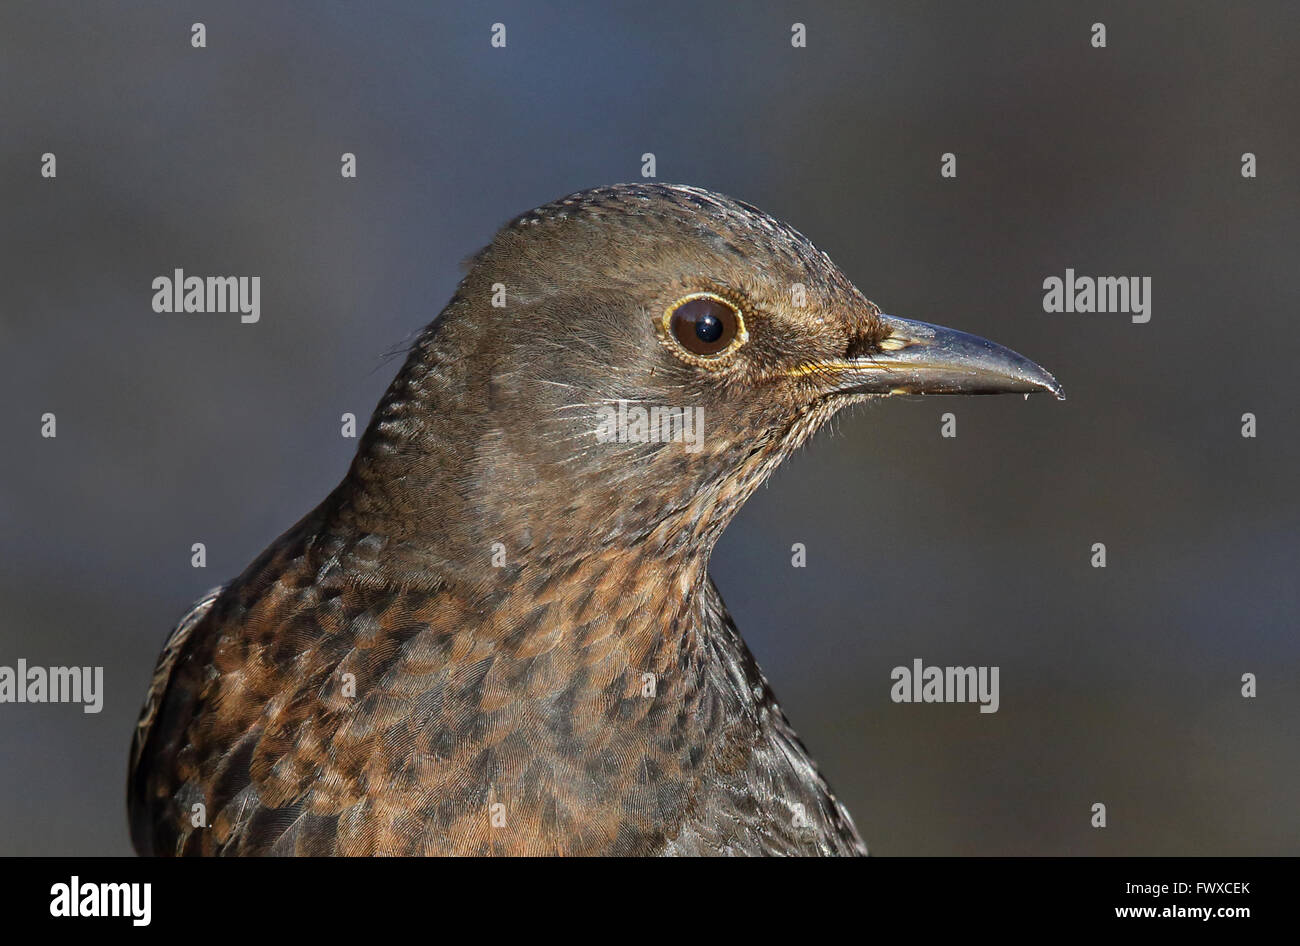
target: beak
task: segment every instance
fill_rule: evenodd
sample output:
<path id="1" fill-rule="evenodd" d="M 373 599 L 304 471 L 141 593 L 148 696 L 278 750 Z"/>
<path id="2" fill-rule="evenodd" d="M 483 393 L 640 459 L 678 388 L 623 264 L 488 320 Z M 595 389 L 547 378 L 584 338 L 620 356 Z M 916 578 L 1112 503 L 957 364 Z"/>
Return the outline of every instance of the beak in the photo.
<path id="1" fill-rule="evenodd" d="M 840 382 L 836 389 L 841 392 L 882 395 L 897 394 L 973 394 L 1049 392 L 1064 401 L 1061 386 L 1051 374 L 1035 363 L 1011 350 L 979 337 L 944 327 L 880 314 L 880 318 L 890 333 L 880 342 L 880 349 L 864 356 L 822 366 L 840 372 Z"/>

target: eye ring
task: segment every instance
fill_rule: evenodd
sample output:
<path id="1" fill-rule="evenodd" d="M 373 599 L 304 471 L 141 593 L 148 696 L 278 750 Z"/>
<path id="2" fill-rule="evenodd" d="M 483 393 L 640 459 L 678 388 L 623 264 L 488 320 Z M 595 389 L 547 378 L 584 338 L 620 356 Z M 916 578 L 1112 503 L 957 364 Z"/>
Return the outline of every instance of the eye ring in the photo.
<path id="1" fill-rule="evenodd" d="M 732 300 L 715 292 L 699 291 L 681 297 L 668 306 L 661 320 L 661 332 L 672 344 L 677 355 L 690 363 L 708 367 L 716 366 L 748 341 L 748 334 L 740 306 Z"/>

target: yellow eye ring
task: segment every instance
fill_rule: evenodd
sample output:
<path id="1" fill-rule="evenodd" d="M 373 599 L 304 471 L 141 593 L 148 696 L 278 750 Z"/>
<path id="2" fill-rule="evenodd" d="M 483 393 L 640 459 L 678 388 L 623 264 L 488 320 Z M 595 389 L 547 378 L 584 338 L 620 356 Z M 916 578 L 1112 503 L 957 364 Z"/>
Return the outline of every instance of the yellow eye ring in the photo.
<path id="1" fill-rule="evenodd" d="M 661 321 L 661 333 L 672 342 L 679 356 L 690 363 L 705 366 L 712 366 L 725 359 L 748 341 L 748 334 L 740 307 L 730 299 L 713 292 L 702 291 L 689 294 L 677 300 L 666 309 Z"/>

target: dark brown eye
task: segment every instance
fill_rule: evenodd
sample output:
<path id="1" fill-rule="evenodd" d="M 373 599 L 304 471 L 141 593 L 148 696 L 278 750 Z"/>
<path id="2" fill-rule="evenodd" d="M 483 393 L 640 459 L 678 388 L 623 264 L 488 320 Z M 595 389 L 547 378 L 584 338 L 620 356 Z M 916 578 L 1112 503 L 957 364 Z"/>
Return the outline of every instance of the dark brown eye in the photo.
<path id="1" fill-rule="evenodd" d="M 732 346 L 741 330 L 742 326 L 736 309 L 725 301 L 711 296 L 696 296 L 680 303 L 670 313 L 669 328 L 676 340 L 691 354 L 702 356 L 716 355 Z"/>

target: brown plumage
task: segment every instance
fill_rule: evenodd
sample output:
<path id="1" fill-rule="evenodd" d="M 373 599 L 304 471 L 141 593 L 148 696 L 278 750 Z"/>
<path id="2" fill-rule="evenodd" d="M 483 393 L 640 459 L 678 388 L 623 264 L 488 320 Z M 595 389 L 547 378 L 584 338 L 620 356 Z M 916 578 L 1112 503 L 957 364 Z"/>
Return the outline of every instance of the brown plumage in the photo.
<path id="1" fill-rule="evenodd" d="M 377 409 L 343 483 L 229 585 L 200 602 L 167 642 L 132 748 L 129 807 L 134 844 L 142 854 L 861 854 L 866 848 L 782 713 L 707 575 L 708 558 L 720 531 L 771 470 L 845 403 L 894 392 L 1059 391 L 1049 375 L 1012 352 L 960 333 L 884 316 L 806 238 L 749 206 L 693 187 L 625 185 L 578 193 L 513 220 L 477 257 L 450 303 L 422 335 Z M 700 449 L 644 437 L 610 441 L 596 433 L 617 404 L 702 409 Z"/>

